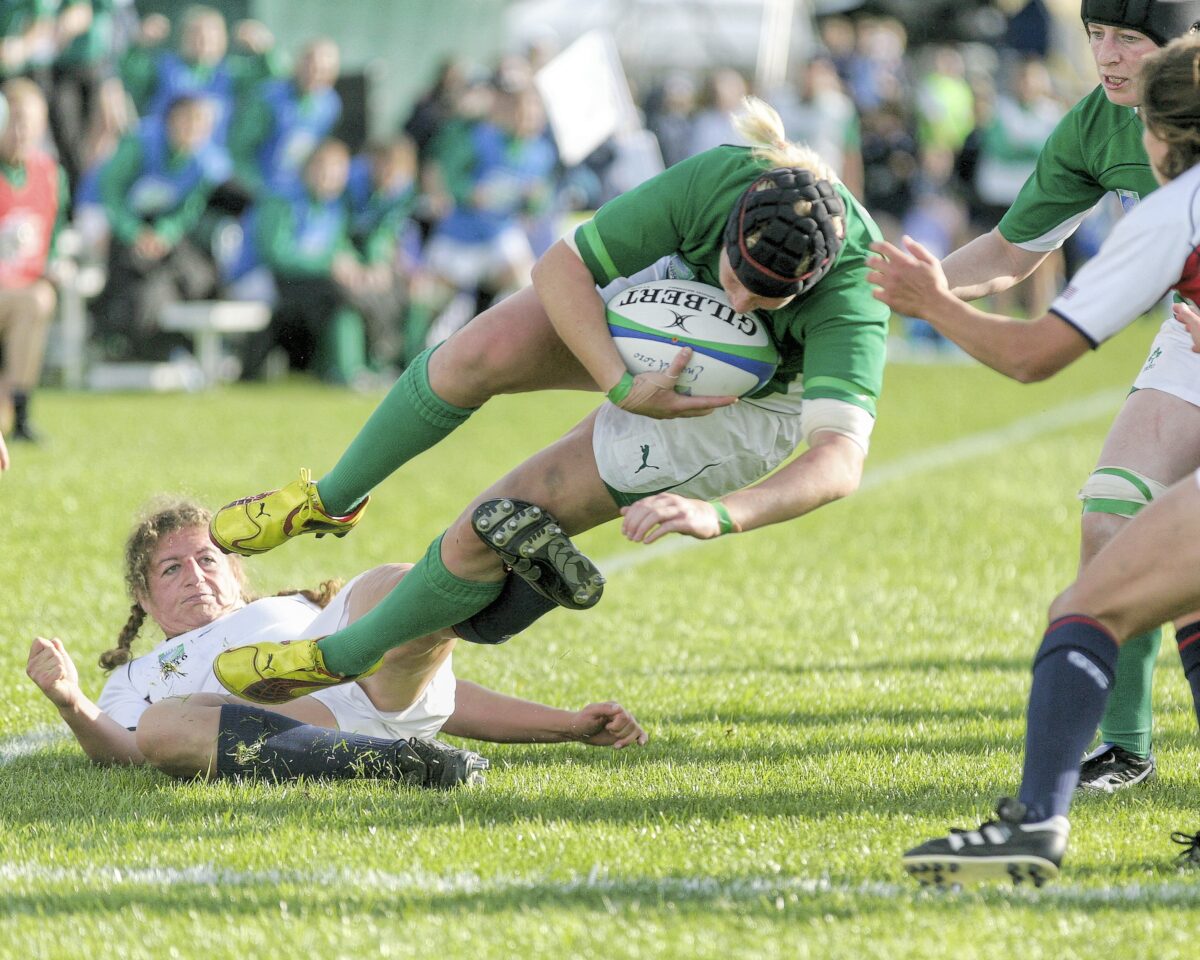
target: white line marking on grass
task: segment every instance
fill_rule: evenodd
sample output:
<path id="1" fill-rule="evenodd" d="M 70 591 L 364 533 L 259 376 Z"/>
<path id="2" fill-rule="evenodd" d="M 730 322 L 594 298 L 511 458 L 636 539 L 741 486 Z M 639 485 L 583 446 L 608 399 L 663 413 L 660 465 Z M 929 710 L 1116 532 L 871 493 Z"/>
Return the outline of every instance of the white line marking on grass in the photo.
<path id="1" fill-rule="evenodd" d="M 36 728 L 22 735 L 0 740 L 0 767 L 6 766 L 15 760 L 41 751 L 44 747 L 60 742 L 67 738 L 67 732 L 59 728 L 46 726 Z"/>
<path id="2" fill-rule="evenodd" d="M 999 428 L 967 436 L 890 461 L 866 472 L 858 493 L 886 486 L 931 471 L 993 454 L 1008 447 L 1111 414 L 1128 393 L 1123 390 L 1105 390 L 1022 419 Z M 688 537 L 674 536 L 662 542 L 599 559 L 598 563 L 606 574 L 614 574 L 699 546 L 706 542 Z"/>
<path id="3" fill-rule="evenodd" d="M 1076 907 L 1134 904 L 1148 906 L 1195 904 L 1195 883 L 1132 884 L 1087 888 L 1051 887 L 1038 890 L 995 885 L 964 892 L 926 890 L 912 883 L 869 882 L 845 883 L 829 879 L 770 875 L 725 879 L 689 876 L 617 879 L 600 869 L 562 879 L 536 875 L 484 877 L 470 872 L 439 874 L 415 872 L 396 873 L 374 870 L 232 870 L 210 864 L 185 867 L 100 866 L 77 868 L 46 867 L 8 862 L 0 864 L 0 883 L 69 884 L 74 891 L 91 886 L 108 890 L 115 886 L 135 888 L 240 887 L 256 889 L 273 886 L 351 890 L 375 893 L 444 896 L 519 893 L 536 893 L 550 897 L 592 893 L 610 896 L 678 901 L 701 900 L 747 901 L 788 897 L 848 897 L 892 901 L 935 900 L 942 897 L 1051 903 Z"/>

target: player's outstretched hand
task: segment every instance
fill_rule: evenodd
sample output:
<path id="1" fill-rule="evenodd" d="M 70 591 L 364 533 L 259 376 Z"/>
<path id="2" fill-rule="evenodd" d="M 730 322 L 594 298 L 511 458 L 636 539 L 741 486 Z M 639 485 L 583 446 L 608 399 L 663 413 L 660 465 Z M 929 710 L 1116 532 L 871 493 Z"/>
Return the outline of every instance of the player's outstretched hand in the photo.
<path id="1" fill-rule="evenodd" d="M 873 293 L 874 298 L 883 302 L 899 313 L 911 316 L 923 316 L 923 311 L 934 297 L 949 294 L 949 286 L 939 260 L 919 242 L 905 235 L 903 250 L 887 241 L 871 243 L 870 248 L 876 255 L 867 259 L 866 264 L 870 270 L 866 279 L 878 287 Z"/>
<path id="2" fill-rule="evenodd" d="M 592 703 L 579 711 L 571 725 L 575 739 L 594 746 L 610 746 L 617 750 L 632 744 L 643 745 L 649 740 L 647 734 L 631 713 L 617 702 Z"/>
<path id="3" fill-rule="evenodd" d="M 1192 351 L 1200 354 L 1200 313 L 1187 304 L 1183 303 L 1173 303 L 1172 308 L 1175 319 L 1185 327 L 1193 342 Z"/>
<path id="4" fill-rule="evenodd" d="M 59 638 L 48 638 L 37 637 L 34 641 L 29 654 L 26 673 L 56 707 L 71 707 L 81 694 L 76 666 Z"/>
<path id="5" fill-rule="evenodd" d="M 715 409 L 737 402 L 737 397 L 692 397 L 677 393 L 674 389 L 692 354 L 691 348 L 684 347 L 677 354 L 666 371 L 654 373 L 642 373 L 635 376 L 633 385 L 628 394 L 619 404 L 620 408 L 633 413 L 657 419 L 705 416 Z"/>
<path id="6" fill-rule="evenodd" d="M 620 509 L 623 518 L 621 531 L 626 538 L 634 542 L 651 543 L 668 533 L 678 533 L 698 539 L 711 539 L 720 535 L 720 519 L 714 506 L 706 501 L 694 499 L 671 493 L 661 493 L 647 497 Z"/>

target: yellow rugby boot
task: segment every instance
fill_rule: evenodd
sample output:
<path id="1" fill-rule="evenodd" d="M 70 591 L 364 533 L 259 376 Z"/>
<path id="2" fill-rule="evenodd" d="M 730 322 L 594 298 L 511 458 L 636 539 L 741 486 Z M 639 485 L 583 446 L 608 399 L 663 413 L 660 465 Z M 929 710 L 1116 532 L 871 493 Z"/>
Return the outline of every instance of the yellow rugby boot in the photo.
<path id="1" fill-rule="evenodd" d="M 214 661 L 213 672 L 220 683 L 230 692 L 246 700 L 266 705 L 284 703 L 318 690 L 354 681 L 372 674 L 379 668 L 381 661 L 362 674 L 341 676 L 326 670 L 318 641 L 308 640 L 256 643 L 223 651 Z"/>
<path id="2" fill-rule="evenodd" d="M 233 501 L 215 512 L 209 527 L 211 541 L 224 552 L 248 556 L 264 553 L 301 534 L 314 534 L 318 538 L 330 534 L 343 538 L 359 521 L 369 500 L 365 498 L 352 513 L 341 517 L 332 516 L 325 509 L 308 469 L 301 469 L 299 479 L 280 489 Z"/>

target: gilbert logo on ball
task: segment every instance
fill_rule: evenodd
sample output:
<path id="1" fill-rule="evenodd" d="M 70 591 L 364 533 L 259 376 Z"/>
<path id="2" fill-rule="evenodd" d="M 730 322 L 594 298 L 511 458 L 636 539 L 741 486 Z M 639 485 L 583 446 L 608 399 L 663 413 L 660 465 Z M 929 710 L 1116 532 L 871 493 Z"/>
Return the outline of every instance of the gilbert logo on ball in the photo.
<path id="1" fill-rule="evenodd" d="M 779 354 L 766 327 L 752 315 L 735 313 L 723 290 L 699 282 L 667 279 L 637 284 L 618 293 L 607 302 L 607 322 L 615 344 L 630 373 L 664 372 L 681 348 L 690 346 L 694 352 L 676 387 L 677 392 L 698 396 L 744 396 L 756 392 L 771 379 L 779 363 Z"/>

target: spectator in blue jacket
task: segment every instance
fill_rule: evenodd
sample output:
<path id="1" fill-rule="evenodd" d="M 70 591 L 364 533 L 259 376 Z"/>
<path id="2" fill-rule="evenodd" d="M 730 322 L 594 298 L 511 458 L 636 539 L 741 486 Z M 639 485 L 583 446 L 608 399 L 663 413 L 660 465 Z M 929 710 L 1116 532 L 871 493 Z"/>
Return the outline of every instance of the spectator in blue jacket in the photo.
<path id="1" fill-rule="evenodd" d="M 223 15 L 217 9 L 196 5 L 188 8 L 182 23 L 179 51 L 162 51 L 155 61 L 152 91 L 143 111 L 144 115 L 165 118 L 168 108 L 182 95 L 205 98 L 211 103 L 213 131 L 212 139 L 222 146 L 226 143 L 229 124 L 237 93 L 234 73 L 226 60 L 228 45 L 228 32 Z"/>
<path id="2" fill-rule="evenodd" d="M 409 360 L 423 349 L 431 321 L 456 291 L 476 294 L 477 312 L 498 296 L 527 285 L 535 257 L 523 218 L 541 212 L 553 199 L 557 153 L 546 133 L 545 111 L 535 87 L 529 86 L 518 89 L 497 87 L 490 115 L 485 119 L 451 126 L 431 148 L 445 189 L 454 202 L 453 209 L 436 227 L 425 249 L 425 270 L 406 322 L 406 355 Z"/>
<path id="3" fill-rule="evenodd" d="M 287 189 L 301 177 L 303 166 L 317 145 L 332 132 L 341 114 L 342 102 L 334 87 L 340 68 L 340 48 L 331 40 L 322 38 L 311 41 L 303 49 L 292 77 L 270 79 L 259 85 L 238 112 L 230 130 L 230 147 L 239 181 L 252 195 L 259 196 L 266 190 L 279 192 Z"/>
<path id="4" fill-rule="evenodd" d="M 192 234 L 199 224 L 213 190 L 230 175 L 231 164 L 226 152 L 212 142 L 213 110 L 207 98 L 183 95 L 170 106 L 164 122 L 153 116 L 143 119 L 133 133 L 124 138 L 100 174 L 100 194 L 112 229 L 107 284 L 98 312 L 97 332 L 113 355 L 124 356 L 136 352 L 152 360 L 171 346 L 169 338 L 157 336 L 157 317 L 168 302 L 210 297 L 216 282 L 215 264 Z"/>

